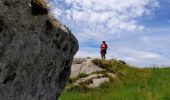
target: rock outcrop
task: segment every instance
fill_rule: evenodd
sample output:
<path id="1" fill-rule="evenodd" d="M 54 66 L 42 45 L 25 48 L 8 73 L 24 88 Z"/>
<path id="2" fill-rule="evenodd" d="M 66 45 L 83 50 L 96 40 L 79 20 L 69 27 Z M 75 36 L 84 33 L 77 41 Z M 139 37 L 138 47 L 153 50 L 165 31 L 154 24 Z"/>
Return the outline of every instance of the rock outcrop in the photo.
<path id="1" fill-rule="evenodd" d="M 75 81 L 74 85 L 78 86 L 83 84 L 90 88 L 94 88 L 99 87 L 102 83 L 107 82 L 111 81 L 110 80 L 110 79 L 114 79 L 112 80 L 116 79 L 116 74 L 110 73 L 102 73 L 100 74 L 93 74 L 83 78 L 81 78 Z"/>
<path id="2" fill-rule="evenodd" d="M 78 42 L 76 38 L 72 34 L 68 28 L 63 25 L 58 21 L 48 14 L 48 7 L 46 3 L 42 0 L 0 0 L 0 100 L 56 100 L 62 91 L 70 75 L 70 71 L 73 58 L 78 49 Z"/>
<path id="3" fill-rule="evenodd" d="M 112 80 L 115 80 L 117 77 L 118 76 L 114 73 L 107 72 L 105 69 L 101 68 L 93 63 L 93 59 L 94 60 L 96 59 L 88 58 L 75 58 L 72 65 L 71 70 L 71 74 L 70 78 L 73 79 L 73 86 L 77 86 L 84 85 L 89 88 L 94 88 L 98 87 L 103 83 L 108 82 Z"/>
<path id="4" fill-rule="evenodd" d="M 88 75 L 93 73 L 96 72 L 104 71 L 105 70 L 99 67 L 94 64 L 93 64 L 92 60 L 94 60 L 90 58 L 82 59 L 84 58 L 77 59 L 79 58 L 75 59 L 74 59 L 71 69 L 71 74 L 70 78 L 73 78 L 79 75 L 80 74 L 87 74 Z"/>
<path id="5" fill-rule="evenodd" d="M 108 80 L 110 79 L 102 74 L 93 74 L 89 76 L 84 78 L 81 78 L 77 80 L 76 81 L 74 84 L 75 85 L 79 85 L 84 84 L 88 87 L 90 88 L 94 88 L 99 87 L 102 83 L 110 81 Z"/>

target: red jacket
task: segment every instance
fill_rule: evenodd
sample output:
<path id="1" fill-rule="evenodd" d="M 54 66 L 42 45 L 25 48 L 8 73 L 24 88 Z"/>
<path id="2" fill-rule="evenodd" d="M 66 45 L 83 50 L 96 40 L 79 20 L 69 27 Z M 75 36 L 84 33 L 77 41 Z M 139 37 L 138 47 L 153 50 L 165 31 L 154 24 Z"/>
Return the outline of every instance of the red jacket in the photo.
<path id="1" fill-rule="evenodd" d="M 102 43 L 101 46 L 101 50 L 107 50 L 107 44 L 106 43 Z"/>

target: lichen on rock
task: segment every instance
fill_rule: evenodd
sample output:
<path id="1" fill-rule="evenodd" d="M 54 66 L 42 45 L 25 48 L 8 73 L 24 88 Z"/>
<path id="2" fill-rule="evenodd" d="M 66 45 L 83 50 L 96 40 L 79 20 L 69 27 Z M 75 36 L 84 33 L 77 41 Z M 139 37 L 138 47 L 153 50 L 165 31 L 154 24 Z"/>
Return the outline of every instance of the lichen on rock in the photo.
<path id="1" fill-rule="evenodd" d="M 76 53 L 78 49 L 78 41 L 67 27 L 59 22 L 59 21 L 48 14 L 48 8 L 46 4 L 43 0 L 0 0 L 0 61 L 0 100 L 56 100 L 62 91 L 70 75 L 70 71 L 73 58 Z"/>

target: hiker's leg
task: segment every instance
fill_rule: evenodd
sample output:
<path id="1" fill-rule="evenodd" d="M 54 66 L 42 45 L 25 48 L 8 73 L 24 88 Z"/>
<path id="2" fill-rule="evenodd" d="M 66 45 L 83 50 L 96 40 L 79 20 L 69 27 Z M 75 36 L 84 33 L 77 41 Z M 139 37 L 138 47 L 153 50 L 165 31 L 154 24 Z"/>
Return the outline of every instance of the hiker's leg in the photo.
<path id="1" fill-rule="evenodd" d="M 103 50 L 100 51 L 101 55 L 101 59 L 103 59 Z"/>
<path id="2" fill-rule="evenodd" d="M 101 56 L 102 54 L 102 59 L 104 59 L 104 55 L 102 51 Z"/>
<path id="3" fill-rule="evenodd" d="M 105 49 L 103 52 L 103 56 L 105 60 L 106 51 Z"/>
<path id="4" fill-rule="evenodd" d="M 103 56 L 101 51 L 101 59 L 103 59 Z"/>

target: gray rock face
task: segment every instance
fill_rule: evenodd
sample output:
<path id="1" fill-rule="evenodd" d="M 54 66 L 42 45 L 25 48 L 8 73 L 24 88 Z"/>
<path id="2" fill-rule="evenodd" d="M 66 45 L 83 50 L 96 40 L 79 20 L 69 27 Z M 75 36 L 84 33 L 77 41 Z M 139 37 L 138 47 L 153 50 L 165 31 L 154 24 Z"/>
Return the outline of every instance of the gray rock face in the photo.
<path id="1" fill-rule="evenodd" d="M 94 72 L 100 72 L 105 70 L 99 67 L 94 64 L 93 64 L 92 60 L 94 59 L 87 59 L 89 58 L 85 59 L 81 58 L 83 59 L 74 59 L 71 69 L 71 74 L 70 78 L 74 78 L 78 76 L 80 74 L 87 74 L 88 75 Z"/>
<path id="2" fill-rule="evenodd" d="M 102 83 L 110 81 L 109 80 L 109 78 L 105 77 L 101 78 L 96 79 L 96 78 L 92 80 L 92 83 L 88 86 L 92 88 L 99 87 Z"/>
<path id="3" fill-rule="evenodd" d="M 48 17 L 48 9 L 45 3 L 40 0 L 0 0 L 0 100 L 56 100 L 63 89 L 70 75 L 70 71 L 73 58 L 78 49 L 78 42 L 77 40 L 66 27 L 52 17 Z"/>
<path id="4" fill-rule="evenodd" d="M 111 79 L 116 79 L 117 77 L 117 75 L 112 73 L 107 73 L 101 74 L 103 73 L 99 74 L 92 74 L 86 77 L 82 78 L 79 79 L 75 81 L 74 85 L 78 86 L 82 84 L 84 84 L 88 87 L 90 88 L 94 88 L 99 87 L 102 83 L 107 82 L 109 82 L 111 77 Z"/>
<path id="5" fill-rule="evenodd" d="M 86 61 L 83 66 L 80 72 L 81 73 L 90 74 L 94 72 L 98 72 L 103 71 L 105 70 L 99 67 L 94 64 L 93 64 L 92 60 L 94 59 L 89 59 L 87 60 Z"/>

